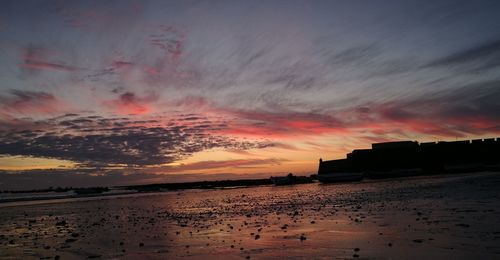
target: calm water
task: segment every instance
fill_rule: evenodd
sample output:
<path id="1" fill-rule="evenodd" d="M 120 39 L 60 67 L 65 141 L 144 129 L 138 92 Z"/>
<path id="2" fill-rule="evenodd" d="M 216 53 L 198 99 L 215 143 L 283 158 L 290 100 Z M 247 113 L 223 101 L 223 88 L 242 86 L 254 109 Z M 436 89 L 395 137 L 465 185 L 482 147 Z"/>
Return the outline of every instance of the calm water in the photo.
<path id="1" fill-rule="evenodd" d="M 476 257 L 483 259 L 500 259 L 500 174 L 494 173 L 475 174 L 331 185 L 312 184 L 280 187 L 271 186 L 223 190 L 190 191 L 57 201 L 32 205 L 0 206 L 0 259 L 31 258 L 104 258 L 156 259 L 197 258 L 252 259 L 285 257 L 296 258 L 344 258 L 397 259 L 448 258 L 465 259 Z"/>

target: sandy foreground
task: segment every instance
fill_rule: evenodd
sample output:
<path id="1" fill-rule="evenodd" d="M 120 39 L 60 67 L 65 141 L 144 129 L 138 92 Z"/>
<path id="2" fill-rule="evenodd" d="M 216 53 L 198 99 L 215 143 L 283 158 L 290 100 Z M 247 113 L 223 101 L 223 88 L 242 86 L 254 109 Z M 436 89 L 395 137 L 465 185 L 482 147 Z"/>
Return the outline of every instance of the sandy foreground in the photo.
<path id="1" fill-rule="evenodd" d="M 500 259 L 500 173 L 476 173 L 474 174 L 410 178 L 347 184 L 312 184 L 278 187 L 272 186 L 219 190 L 188 191 L 83 200 L 54 201 L 50 203 L 38 202 L 34 205 L 0 206 L 0 259 L 71 259 L 92 258 L 113 259 L 117 258 L 138 259 L 271 259 L 275 258 L 398 259 Z"/>

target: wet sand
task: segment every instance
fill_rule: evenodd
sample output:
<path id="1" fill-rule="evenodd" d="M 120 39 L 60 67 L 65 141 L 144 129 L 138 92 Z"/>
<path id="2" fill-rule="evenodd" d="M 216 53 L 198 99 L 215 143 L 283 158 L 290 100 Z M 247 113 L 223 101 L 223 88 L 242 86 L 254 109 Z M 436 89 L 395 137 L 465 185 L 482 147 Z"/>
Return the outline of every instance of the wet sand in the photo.
<path id="1" fill-rule="evenodd" d="M 500 173 L 476 173 L 472 174 L 399 179 L 346 184 L 310 184 L 276 187 L 272 186 L 219 190 L 188 191 L 77 200 L 53 201 L 49 203 L 38 202 L 34 205 L 0 206 L 0 259 L 79 259 L 83 258 L 106 259 L 124 258 L 129 259 L 264 259 L 281 258 L 394 259 L 471 259 L 500 259 Z"/>

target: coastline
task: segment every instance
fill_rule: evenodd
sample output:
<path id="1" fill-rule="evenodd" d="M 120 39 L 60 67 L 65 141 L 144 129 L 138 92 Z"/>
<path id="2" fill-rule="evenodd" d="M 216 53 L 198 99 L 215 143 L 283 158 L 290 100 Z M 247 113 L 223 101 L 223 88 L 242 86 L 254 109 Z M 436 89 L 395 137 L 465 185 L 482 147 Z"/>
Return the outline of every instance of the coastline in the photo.
<path id="1" fill-rule="evenodd" d="M 83 201 L 95 199 L 104 199 L 123 198 L 135 196 L 160 195 L 164 193 L 183 192 L 189 190 L 215 190 L 238 189 L 266 186 L 274 186 L 270 183 L 266 183 L 264 184 L 241 186 L 213 187 L 207 188 L 189 188 L 173 189 L 169 190 L 165 189 L 161 190 L 147 190 L 143 191 L 130 189 L 123 189 L 117 193 L 78 194 L 56 197 L 46 197 L 42 196 L 38 197 L 19 198 L 11 199 L 2 199 L 0 196 L 0 208 L 30 205 L 35 205 L 62 202 Z M 463 172 L 453 173 L 451 172 L 435 174 L 399 176 L 397 177 L 373 178 L 365 178 L 360 181 L 343 182 L 333 183 L 326 183 L 312 182 L 316 185 L 334 185 L 351 184 L 353 185 L 360 184 L 384 182 L 426 179 L 444 178 L 469 176 L 473 177 L 479 175 L 500 174 L 500 171 L 481 171 L 479 172 Z M 307 184 L 311 183 L 297 183 L 292 185 L 294 186 Z M 165 184 L 151 184 L 151 186 L 160 186 Z M 267 182 L 268 179 L 260 179 L 258 180 Z M 130 188 L 135 186 L 121 186 Z M 167 185 L 175 185 L 175 183 Z"/>
<path id="2" fill-rule="evenodd" d="M 36 259 L 50 257 L 68 258 L 189 259 L 245 259 L 303 258 L 312 255 L 316 258 L 422 259 L 431 257 L 438 258 L 469 259 L 473 257 L 491 259 L 500 257 L 500 229 L 491 225 L 500 215 L 500 192 L 498 188 L 500 173 L 496 172 L 457 174 L 367 181 L 354 183 L 293 185 L 287 186 L 261 186 L 242 189 L 211 189 L 125 195 L 115 199 L 108 197 L 78 198 L 69 203 L 37 204 L 4 208 L 0 220 L 0 258 L 17 258 Z"/>

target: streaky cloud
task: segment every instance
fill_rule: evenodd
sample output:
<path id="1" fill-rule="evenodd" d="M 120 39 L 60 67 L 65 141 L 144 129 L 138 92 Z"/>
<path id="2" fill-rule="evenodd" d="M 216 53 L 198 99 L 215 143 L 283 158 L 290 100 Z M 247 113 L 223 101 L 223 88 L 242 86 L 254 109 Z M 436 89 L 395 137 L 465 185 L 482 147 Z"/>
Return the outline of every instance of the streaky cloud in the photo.
<path id="1" fill-rule="evenodd" d="M 9 95 L 0 95 L 0 108 L 6 113 L 29 114 L 52 114 L 61 112 L 66 106 L 62 101 L 57 98 L 52 94 L 42 91 L 32 91 L 18 90 L 14 89 L 9 91 Z"/>
<path id="2" fill-rule="evenodd" d="M 498 40 L 491 41 L 478 46 L 472 47 L 452 54 L 436 60 L 429 63 L 424 67 L 433 67 L 450 66 L 467 65 L 471 66 L 475 70 L 481 70 L 490 69 L 495 67 L 500 66 L 500 40 L 496 39 Z"/>

